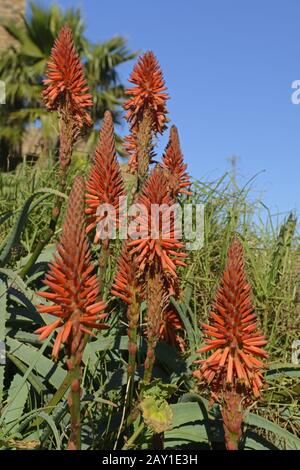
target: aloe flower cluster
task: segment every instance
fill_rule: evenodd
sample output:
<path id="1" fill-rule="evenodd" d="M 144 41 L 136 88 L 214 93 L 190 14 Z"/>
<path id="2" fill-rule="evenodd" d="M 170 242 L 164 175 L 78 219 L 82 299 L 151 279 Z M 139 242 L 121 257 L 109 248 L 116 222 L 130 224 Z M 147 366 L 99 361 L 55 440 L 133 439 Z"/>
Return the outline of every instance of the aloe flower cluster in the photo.
<path id="1" fill-rule="evenodd" d="M 46 108 L 50 111 L 58 111 L 60 118 L 60 161 L 62 170 L 65 172 L 70 163 L 73 147 L 78 137 L 84 128 L 92 125 L 92 121 L 88 109 L 93 105 L 92 96 L 89 91 L 84 74 L 84 70 L 74 44 L 71 28 L 67 24 L 61 30 L 52 49 L 50 58 L 47 64 L 46 77 L 44 84 L 43 97 Z"/>
<path id="2" fill-rule="evenodd" d="M 104 117 L 102 126 L 100 132 L 98 144 L 96 148 L 90 173 L 87 183 L 86 200 L 86 212 L 89 217 L 89 223 L 87 229 L 88 234 L 92 230 L 96 228 L 97 224 L 101 221 L 101 214 L 97 214 L 97 210 L 101 205 L 108 204 L 115 208 L 116 212 L 116 221 L 118 224 L 119 218 L 119 206 L 120 198 L 125 195 L 124 185 L 119 165 L 117 159 L 116 154 L 114 132 L 114 126 L 111 113 L 106 111 Z M 96 231 L 94 239 L 95 244 L 105 235 Z"/>
<path id="3" fill-rule="evenodd" d="M 123 245 L 121 253 L 118 262 L 117 270 L 114 281 L 112 285 L 111 293 L 122 300 L 127 304 L 127 313 L 128 327 L 127 331 L 128 335 L 128 354 L 129 352 L 128 369 L 129 377 L 133 376 L 136 368 L 137 338 L 137 330 L 139 319 L 139 308 L 142 297 L 142 294 L 139 285 L 137 264 L 129 252 L 128 242 L 126 240 Z"/>
<path id="4" fill-rule="evenodd" d="M 160 340 L 165 342 L 178 349 L 182 352 L 184 352 L 186 348 L 185 342 L 183 337 L 181 336 L 184 331 L 184 327 L 182 322 L 176 310 L 170 305 L 163 313 L 162 321 L 160 327 Z"/>
<path id="5" fill-rule="evenodd" d="M 43 95 L 46 108 L 51 111 L 57 110 L 61 113 L 67 113 L 72 116 L 80 128 L 86 125 L 90 126 L 92 123 L 90 115 L 87 110 L 93 105 L 92 96 L 89 91 L 84 74 L 83 65 L 81 64 L 79 56 L 74 45 L 71 28 L 67 25 L 62 28 L 51 52 L 50 59 L 47 64 L 47 77 L 44 81 L 45 88 L 43 92 Z"/>
<path id="6" fill-rule="evenodd" d="M 129 168 L 132 173 L 138 175 L 143 181 L 147 175 L 149 163 L 152 162 L 154 155 L 152 142 L 152 138 L 158 134 L 162 134 L 166 128 L 167 118 L 167 112 L 166 102 L 169 97 L 165 92 L 166 88 L 162 72 L 159 64 L 155 56 L 152 51 L 147 51 L 139 60 L 135 66 L 129 80 L 134 86 L 127 89 L 126 94 L 130 97 L 123 106 L 127 111 L 126 118 L 130 125 L 130 135 L 125 138 L 126 143 L 125 148 L 130 155 Z"/>
<path id="7" fill-rule="evenodd" d="M 178 200 L 179 193 L 189 193 L 187 187 L 191 185 L 183 159 L 176 128 L 172 128 L 169 144 L 161 165 L 156 165 L 149 173 L 149 165 L 153 163 L 154 153 L 154 146 L 153 139 L 158 134 L 162 134 L 167 126 L 167 109 L 166 104 L 168 97 L 162 72 L 157 60 L 152 52 L 147 52 L 139 60 L 134 68 L 129 80 L 134 86 L 127 89 L 126 93 L 130 96 L 124 107 L 127 112 L 126 117 L 130 125 L 130 134 L 126 141 L 126 147 L 130 155 L 129 168 L 132 173 L 136 174 L 138 182 L 134 201 L 146 210 L 141 210 L 136 220 L 140 228 L 141 236 L 128 242 L 129 253 L 138 268 L 138 276 L 141 295 L 147 301 L 148 309 L 145 320 L 146 324 L 145 332 L 148 343 L 148 349 L 145 364 L 145 380 L 150 381 L 155 358 L 155 348 L 158 341 L 164 339 L 177 344 L 179 336 L 174 332 L 181 326 L 179 318 L 174 311 L 172 316 L 168 310 L 169 299 L 171 295 L 178 295 L 179 289 L 178 267 L 186 267 L 186 258 L 185 245 L 180 239 L 172 207 Z M 156 205 L 164 208 L 160 214 L 153 214 L 152 208 Z M 153 236 L 153 226 L 157 236 Z M 156 287 L 158 291 L 154 294 Z"/>
<path id="8" fill-rule="evenodd" d="M 184 353 L 187 347 L 183 322 L 175 307 L 176 303 L 171 297 L 180 298 L 181 292 L 180 274 L 189 261 L 185 246 L 175 222 L 174 209 L 177 203 L 192 195 L 191 182 L 184 159 L 176 126 L 171 127 L 168 143 L 160 163 L 154 162 L 155 138 L 167 129 L 167 104 L 168 97 L 161 68 L 153 52 L 147 52 L 137 61 L 129 80 L 133 86 L 125 90 L 128 98 L 124 105 L 130 133 L 125 140 L 125 147 L 129 155 L 128 168 L 137 180 L 133 192 L 127 190 L 117 157 L 112 114 L 106 110 L 86 183 L 81 175 L 75 178 L 69 197 L 61 234 L 53 260 L 50 264 L 44 282 L 47 289 L 38 293 L 45 301 L 37 306 L 40 313 L 55 318 L 36 330 L 41 341 L 53 335 L 52 357 L 56 361 L 63 357 L 72 378 L 68 401 L 71 418 L 71 430 L 68 449 L 81 449 L 81 369 L 83 352 L 87 343 L 97 332 L 107 329 L 107 302 L 123 304 L 128 337 L 128 379 L 125 403 L 126 421 L 132 424 L 132 407 L 138 415 L 140 401 L 143 397 L 134 380 L 138 365 L 144 364 L 143 380 L 147 387 L 153 378 L 157 343 L 164 340 Z M 227 449 L 237 449 L 241 436 L 245 407 L 260 397 L 262 389 L 266 339 L 259 330 L 251 299 L 251 287 L 246 279 L 242 245 L 235 237 L 229 248 L 226 268 L 210 314 L 209 323 L 202 325 L 206 342 L 197 352 L 202 355 L 194 375 L 202 386 L 209 388 L 213 400 L 217 400 L 221 405 Z M 55 42 L 47 67 L 43 95 L 45 105 L 49 111 L 57 111 L 60 119 L 60 148 L 61 188 L 65 190 L 67 170 L 71 160 L 73 146 L 79 135 L 92 122 L 88 110 L 93 104 L 84 75 L 84 69 L 74 45 L 71 28 L 64 26 Z M 98 210 L 102 207 L 113 207 L 115 229 L 121 228 L 121 199 L 130 196 L 140 209 L 134 221 L 139 228 L 139 236 L 126 239 L 121 244 L 105 237 L 106 213 Z M 116 270 L 113 276 L 105 287 L 107 262 L 116 256 Z M 146 352 L 139 351 L 139 335 L 145 336 L 147 342 Z M 146 307 L 144 315 L 140 309 L 142 302 Z M 98 255 L 99 264 L 93 263 Z"/>
<path id="9" fill-rule="evenodd" d="M 134 86 L 127 89 L 125 93 L 131 97 L 124 105 L 125 110 L 127 110 L 126 118 L 131 125 L 131 129 L 139 126 L 146 110 L 150 111 L 153 131 L 157 133 L 161 133 L 166 129 L 167 113 L 166 102 L 169 96 L 165 93 L 166 89 L 162 71 L 153 51 L 148 51 L 141 57 L 135 66 L 129 80 Z"/>
<path id="10" fill-rule="evenodd" d="M 167 169 L 169 191 L 171 198 L 176 198 L 180 194 L 192 195 L 192 192 L 187 189 L 191 184 L 190 178 L 187 172 L 186 173 L 187 166 L 184 162 L 180 144 L 178 131 L 176 126 L 172 126 L 170 130 L 170 134 L 169 141 L 162 159 L 162 168 Z"/>
<path id="11" fill-rule="evenodd" d="M 85 345 L 85 335 L 94 335 L 93 330 L 104 330 L 108 326 L 102 321 L 108 316 L 105 312 L 106 304 L 100 297 L 98 282 L 91 259 L 91 254 L 86 235 L 84 207 L 85 187 L 83 178 L 79 176 L 75 180 L 70 194 L 68 206 L 64 221 L 62 234 L 56 249 L 56 253 L 50 266 L 44 282 L 49 290 L 38 292 L 40 296 L 48 300 L 51 304 L 39 305 L 38 309 L 41 314 L 47 313 L 56 318 L 52 323 L 47 324 L 35 331 L 39 334 L 40 341 L 46 339 L 52 332 L 57 331 L 52 352 L 53 359 L 58 359 L 60 348 L 63 343 L 66 347 L 67 367 L 74 372 L 69 399 L 69 404 L 71 412 L 71 435 L 69 443 L 69 449 L 77 449 L 80 445 L 80 366 Z"/>
<path id="12" fill-rule="evenodd" d="M 217 292 L 215 301 L 210 316 L 210 323 L 202 325 L 206 338 L 206 345 L 198 350 L 198 353 L 213 351 L 209 358 L 199 360 L 200 368 L 193 374 L 199 379 L 210 387 L 213 399 L 218 399 L 222 404 L 225 431 L 228 447 L 232 448 L 237 446 L 241 431 L 240 426 L 237 426 L 238 430 L 235 434 L 232 430 L 233 421 L 237 420 L 241 424 L 240 415 L 242 408 L 253 400 L 260 397 L 263 381 L 263 372 L 264 366 L 262 359 L 269 357 L 263 348 L 267 343 L 265 337 L 259 330 L 251 299 L 251 287 L 246 278 L 243 255 L 243 249 L 239 240 L 234 238 L 228 250 L 227 263 L 220 286 Z M 239 436 L 232 443 L 232 435 Z"/>
<path id="13" fill-rule="evenodd" d="M 40 313 L 47 313 L 58 318 L 53 322 L 35 331 L 40 334 L 40 340 L 47 338 L 54 330 L 58 330 L 52 353 L 53 357 L 57 360 L 61 344 L 66 344 L 71 352 L 74 335 L 74 325 L 78 323 L 77 338 L 85 333 L 92 334 L 92 328 L 103 329 L 106 325 L 97 322 L 107 316 L 104 312 L 105 302 L 99 299 L 99 290 L 97 276 L 93 273 L 94 267 L 91 261 L 91 254 L 85 232 L 84 203 L 85 187 L 83 178 L 79 176 L 74 181 L 63 226 L 62 234 L 56 249 L 56 253 L 47 273 L 44 283 L 49 290 L 38 292 L 40 296 L 50 301 L 52 305 L 38 305 Z"/>
<path id="14" fill-rule="evenodd" d="M 158 165 L 152 171 L 149 177 L 146 181 L 137 200 L 146 210 L 141 212 L 135 221 L 139 224 L 141 233 L 148 234 L 138 239 L 129 242 L 129 246 L 132 248 L 131 253 L 137 255 L 136 260 L 141 271 L 152 268 L 157 260 L 162 271 L 167 272 L 175 278 L 177 277 L 176 270 L 176 266 L 187 266 L 183 260 L 188 256 L 183 252 L 184 244 L 178 240 L 178 234 L 174 225 L 174 218 L 166 216 L 164 217 L 173 203 L 169 193 L 166 176 Z M 159 206 L 165 205 L 166 209 L 160 213 L 158 218 L 151 210 L 156 203 Z M 151 237 L 151 230 L 154 226 L 158 235 L 157 239 Z"/>

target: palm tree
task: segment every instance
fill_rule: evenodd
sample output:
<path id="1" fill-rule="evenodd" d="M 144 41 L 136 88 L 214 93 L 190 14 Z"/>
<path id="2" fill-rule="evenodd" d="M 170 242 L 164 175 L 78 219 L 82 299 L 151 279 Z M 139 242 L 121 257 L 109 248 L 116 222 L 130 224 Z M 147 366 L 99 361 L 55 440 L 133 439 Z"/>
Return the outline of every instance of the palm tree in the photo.
<path id="1" fill-rule="evenodd" d="M 42 82 L 46 63 L 55 39 L 63 24 L 68 23 L 72 29 L 75 43 L 86 69 L 86 77 L 94 97 L 93 120 L 97 128 L 106 110 L 110 110 L 117 123 L 124 95 L 124 88 L 120 81 L 117 70 L 119 65 L 136 57 L 136 53 L 128 49 L 124 38 L 117 36 L 102 43 L 93 44 L 87 40 L 84 34 L 85 29 L 80 10 L 68 9 L 63 13 L 58 6 L 54 5 L 49 8 L 38 6 L 31 2 L 29 14 L 24 18 L 21 26 L 9 23 L 3 26 L 16 41 L 16 44 L 3 52 L 0 57 L 0 79 L 6 82 L 6 105 L 1 107 L 0 124 L 0 166 L 6 166 L 7 156 L 20 156 L 21 148 L 24 132 L 31 126 L 39 127 L 45 153 L 55 145 L 53 128 L 56 124 L 56 118 L 51 113 L 47 113 L 42 104 L 41 97 Z M 88 137 L 89 144 L 94 141 L 94 135 L 92 130 Z"/>

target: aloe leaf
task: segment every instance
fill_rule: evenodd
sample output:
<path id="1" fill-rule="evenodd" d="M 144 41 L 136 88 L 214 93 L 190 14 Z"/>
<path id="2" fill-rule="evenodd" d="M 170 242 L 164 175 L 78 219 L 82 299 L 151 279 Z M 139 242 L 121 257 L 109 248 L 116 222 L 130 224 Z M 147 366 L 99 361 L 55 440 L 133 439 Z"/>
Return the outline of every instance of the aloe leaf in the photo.
<path id="1" fill-rule="evenodd" d="M 56 425 L 54 420 L 51 416 L 44 412 L 40 412 L 39 414 L 38 412 L 38 417 L 42 418 L 43 421 L 46 421 L 52 431 L 54 437 L 56 442 L 56 450 L 60 450 L 61 448 L 61 441 L 59 433 Z"/>
<path id="2" fill-rule="evenodd" d="M 33 290 L 30 289 L 18 274 L 11 269 L 4 268 L 0 268 L 0 274 L 4 274 L 11 282 L 9 286 L 8 284 L 8 287 L 12 287 L 19 290 L 26 296 L 27 300 L 33 304 L 41 303 L 40 302 L 40 298 L 35 294 Z M 28 306 L 27 304 L 26 307 Z M 34 306 L 33 309 L 34 311 Z"/>
<path id="3" fill-rule="evenodd" d="M 273 444 L 263 437 L 256 433 L 251 431 L 246 431 L 248 432 L 244 433 L 242 445 L 241 446 L 242 450 L 278 450 L 278 448 Z"/>
<path id="4" fill-rule="evenodd" d="M 7 288 L 5 283 L 0 278 L 0 403 L 2 402 L 3 392 L 4 381 L 5 365 L 5 328 L 6 322 L 7 300 Z"/>
<path id="5" fill-rule="evenodd" d="M 47 381 L 57 389 L 63 381 L 66 375 L 66 371 L 58 364 L 54 364 L 53 361 L 47 358 L 43 355 L 43 351 L 45 350 L 49 343 L 50 339 L 47 339 L 39 350 L 31 346 L 26 345 L 12 338 L 7 338 L 7 345 L 9 348 L 9 352 L 29 366 L 27 371 L 28 373 L 33 369 L 46 381 Z"/>
<path id="6" fill-rule="evenodd" d="M 271 380 L 286 376 L 287 377 L 300 377 L 300 365 L 296 365 L 291 363 L 275 363 L 277 364 L 272 364 L 268 367 L 268 371 L 266 372 L 265 376 L 267 380 Z"/>
<path id="7" fill-rule="evenodd" d="M 165 447 L 170 448 L 193 443 L 209 442 L 205 418 L 197 402 L 187 402 L 185 403 L 179 403 L 170 405 L 173 415 L 172 429 L 165 432 L 164 437 Z"/>
<path id="8" fill-rule="evenodd" d="M 274 423 L 258 415 L 251 413 L 249 413 L 246 417 L 245 421 L 248 425 L 253 426 L 264 429 L 273 433 L 278 439 L 278 437 L 284 440 L 288 450 L 300 450 L 300 438 Z"/>
<path id="9" fill-rule="evenodd" d="M 16 422 L 16 425 L 11 428 L 9 432 L 13 432 L 17 428 L 18 420 L 22 417 L 24 407 L 28 397 L 29 391 L 29 387 L 27 383 L 23 381 L 23 377 L 17 373 L 11 383 L 10 387 L 8 391 L 7 405 L 4 410 L 4 416 L 3 421 L 6 426 Z"/>
<path id="10" fill-rule="evenodd" d="M 12 211 L 8 211 L 0 215 L 0 226 L 3 223 L 13 215 L 13 212 Z"/>
<path id="11" fill-rule="evenodd" d="M 40 395 L 47 390 L 45 386 L 43 384 L 38 377 L 31 372 L 28 376 L 28 381 L 37 392 Z M 20 360 L 12 354 L 8 353 L 7 352 L 7 356 L 10 361 L 13 362 L 22 374 L 25 374 L 27 370 L 27 365 L 26 365 Z"/>

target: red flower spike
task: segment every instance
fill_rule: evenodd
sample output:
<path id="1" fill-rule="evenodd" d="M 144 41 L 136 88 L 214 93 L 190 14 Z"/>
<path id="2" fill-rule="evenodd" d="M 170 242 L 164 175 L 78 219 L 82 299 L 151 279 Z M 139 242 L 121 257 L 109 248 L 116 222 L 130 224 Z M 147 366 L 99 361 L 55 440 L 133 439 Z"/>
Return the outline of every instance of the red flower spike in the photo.
<path id="1" fill-rule="evenodd" d="M 141 300 L 140 289 L 138 283 L 138 271 L 135 262 L 132 258 L 129 253 L 127 240 L 124 241 L 121 253 L 118 262 L 117 272 L 115 276 L 111 291 L 112 294 L 121 299 L 128 304 L 127 310 L 128 330 L 127 328 L 128 340 L 128 350 L 129 354 L 128 361 L 128 377 L 130 378 L 134 373 L 136 366 L 137 338 L 136 332 L 140 316 L 140 304 Z"/>
<path id="2" fill-rule="evenodd" d="M 139 159 L 144 157 L 139 155 L 146 142 L 140 142 L 141 138 L 141 133 L 146 139 L 147 143 L 146 147 L 151 146 L 146 149 L 148 164 L 153 162 L 154 154 L 151 144 L 152 134 L 162 133 L 166 129 L 167 117 L 167 113 L 166 102 L 169 97 L 165 92 L 166 89 L 165 84 L 160 66 L 153 52 L 147 51 L 137 62 L 129 79 L 135 86 L 127 89 L 125 93 L 131 97 L 125 102 L 124 107 L 127 111 L 126 118 L 130 124 L 130 128 L 131 134 L 125 138 L 124 148 L 129 155 L 129 159 L 128 166 L 131 173 L 141 172 L 139 168 Z M 147 119 L 144 125 L 147 129 L 142 130 L 141 127 L 147 114 Z"/>
<path id="3" fill-rule="evenodd" d="M 123 106 L 127 110 L 126 119 L 130 122 L 132 130 L 142 119 L 143 115 L 146 110 L 150 110 L 152 117 L 152 130 L 156 133 L 162 133 L 166 127 L 167 118 L 166 117 L 167 112 L 166 103 L 168 96 L 165 92 L 166 89 L 165 84 L 160 66 L 153 52 L 149 51 L 140 57 L 134 68 L 129 80 L 135 86 L 126 90 L 126 94 L 131 97 Z"/>
<path id="4" fill-rule="evenodd" d="M 186 172 L 187 166 L 188 165 L 184 164 L 182 151 L 181 150 L 179 138 L 178 131 L 176 126 L 172 126 L 170 130 L 170 135 L 169 140 L 162 162 L 162 167 L 169 171 L 168 177 L 171 197 L 175 198 L 179 193 L 188 195 L 192 195 L 192 192 L 185 189 L 191 185 L 190 176 Z"/>
<path id="5" fill-rule="evenodd" d="M 145 208 L 134 221 L 146 235 L 138 239 L 130 241 L 128 245 L 131 249 L 130 253 L 135 255 L 137 264 L 142 272 L 146 269 L 156 265 L 156 261 L 160 265 L 163 271 L 170 274 L 173 278 L 177 277 L 176 270 L 177 266 L 186 266 L 182 259 L 187 257 L 187 254 L 179 251 L 184 247 L 184 243 L 180 242 L 176 237 L 176 231 L 174 225 L 174 216 L 166 214 L 173 202 L 169 194 L 166 178 L 162 169 L 157 166 L 152 171 L 149 177 L 143 186 L 142 191 L 136 202 Z M 153 205 L 161 206 L 165 204 L 165 209 L 160 212 L 159 222 L 153 213 Z M 157 231 L 157 238 L 151 238 L 151 230 L 154 226 Z"/>
<path id="6" fill-rule="evenodd" d="M 87 109 L 93 105 L 92 96 L 89 91 L 84 75 L 83 65 L 81 64 L 79 56 L 75 48 L 71 28 L 67 25 L 62 28 L 51 52 L 50 58 L 47 64 L 46 78 L 43 82 L 45 86 L 43 93 L 44 103 L 48 110 L 57 110 L 60 112 L 66 112 L 72 115 L 79 128 L 92 125 L 92 121 Z"/>
<path id="7" fill-rule="evenodd" d="M 105 302 L 99 299 L 99 289 L 96 275 L 92 274 L 94 268 L 91 262 L 91 255 L 85 232 L 84 203 L 85 184 L 83 178 L 79 176 L 74 181 L 63 226 L 62 236 L 57 246 L 57 252 L 44 281 L 45 285 L 49 287 L 50 291 L 37 293 L 42 297 L 52 301 L 52 305 L 38 305 L 39 313 L 47 313 L 58 318 L 52 324 L 41 327 L 35 332 L 40 334 L 40 340 L 46 339 L 54 330 L 58 330 L 52 353 L 54 359 L 58 357 L 60 347 L 62 343 L 75 347 L 83 333 L 92 334 L 92 328 L 100 330 L 108 327 L 102 321 L 107 315 L 103 312 L 106 306 Z"/>
<path id="8" fill-rule="evenodd" d="M 145 370 L 144 375 L 144 381 L 148 384 L 151 380 L 153 367 L 155 360 L 155 354 L 157 342 L 159 341 L 160 331 L 160 327 L 164 312 L 167 305 L 168 296 L 165 289 L 164 280 L 161 275 L 161 273 L 156 271 L 152 278 L 150 275 L 147 280 L 146 288 L 147 310 L 146 321 L 147 353 L 144 365 Z"/>
<path id="9" fill-rule="evenodd" d="M 243 251 L 241 243 L 236 237 L 232 242 L 228 252 L 228 260 L 210 317 L 210 325 L 202 325 L 206 335 L 206 346 L 200 348 L 198 352 L 214 351 L 207 360 L 196 361 L 201 364 L 200 370 L 195 372 L 195 376 L 209 383 L 214 393 L 218 395 L 226 389 L 235 389 L 241 385 L 249 396 L 259 397 L 263 379 L 262 372 L 264 365 L 258 358 L 268 358 L 267 353 L 261 348 L 268 343 L 262 333 L 258 331 L 257 321 L 251 301 L 251 288 L 246 279 L 243 256 Z"/>
<path id="10" fill-rule="evenodd" d="M 185 351 L 185 344 L 184 340 L 180 334 L 183 330 L 183 325 L 181 320 L 178 314 L 174 308 L 170 307 L 170 308 L 166 310 L 163 314 L 163 318 L 160 327 L 160 341 L 164 341 L 171 345 L 178 348 L 181 352 Z"/>
<path id="11" fill-rule="evenodd" d="M 97 209 L 102 204 L 110 204 L 115 208 L 117 221 L 119 220 L 119 198 L 125 195 L 124 185 L 119 164 L 117 160 L 116 153 L 114 135 L 114 126 L 111 113 L 106 110 L 103 122 L 100 132 L 98 145 L 95 151 L 93 164 L 86 187 L 86 201 L 87 207 L 86 212 L 89 217 L 89 224 L 86 231 L 89 232 L 96 227 L 97 223 L 101 220 L 101 216 L 97 216 Z M 99 234 L 96 234 L 94 242 L 99 241 Z"/>
<path id="12" fill-rule="evenodd" d="M 135 262 L 129 254 L 128 245 L 126 240 L 123 245 L 121 253 L 118 262 L 117 272 L 115 276 L 111 291 L 112 294 L 126 302 L 129 306 L 132 303 L 135 293 L 138 289 L 137 270 Z"/>

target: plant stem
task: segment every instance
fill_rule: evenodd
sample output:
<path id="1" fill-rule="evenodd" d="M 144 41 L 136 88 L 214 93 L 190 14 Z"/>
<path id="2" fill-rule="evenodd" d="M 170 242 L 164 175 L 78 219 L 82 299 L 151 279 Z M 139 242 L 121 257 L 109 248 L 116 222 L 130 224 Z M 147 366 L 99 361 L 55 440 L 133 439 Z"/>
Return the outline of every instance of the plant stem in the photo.
<path id="1" fill-rule="evenodd" d="M 223 425 L 225 436 L 225 442 L 227 450 L 238 450 L 239 443 L 242 436 L 243 408 L 242 410 L 242 399 L 239 393 L 234 390 L 232 390 L 224 393 L 224 403 L 221 409 L 222 416 L 223 420 Z"/>
<path id="2" fill-rule="evenodd" d="M 152 138 L 151 126 L 152 122 L 152 118 L 150 113 L 146 111 L 140 124 L 137 136 L 138 157 L 137 180 L 137 192 L 139 193 L 147 176 L 148 172 L 151 155 L 153 149 Z"/>
<path id="3" fill-rule="evenodd" d="M 164 448 L 164 434 L 163 432 L 161 433 L 154 433 L 152 439 L 152 449 L 155 450 L 163 450 Z"/>
<path id="4" fill-rule="evenodd" d="M 139 319 L 139 304 L 135 295 L 132 304 L 128 308 L 127 314 L 128 318 L 128 379 L 129 387 L 126 406 L 128 412 L 130 414 L 132 405 L 134 390 L 134 378 L 136 367 L 137 338 L 137 326 Z"/>
<path id="5" fill-rule="evenodd" d="M 68 446 L 68 450 L 80 450 L 81 446 L 81 427 L 80 404 L 80 388 L 81 370 L 80 365 L 76 364 L 76 357 L 74 354 L 71 358 L 73 365 L 73 377 L 70 394 L 68 400 L 70 410 L 71 418 L 71 432 L 69 441 Z"/>
<path id="6" fill-rule="evenodd" d="M 164 295 L 164 285 L 161 273 L 158 269 L 153 275 L 148 277 L 147 282 L 147 296 L 148 310 L 146 319 L 147 323 L 147 338 L 148 342 L 146 359 L 144 365 L 144 383 L 150 383 L 152 376 L 153 367 L 155 362 L 155 351 L 157 343 L 159 340 L 160 328 L 165 300 Z"/>
<path id="7" fill-rule="evenodd" d="M 141 422 L 141 423 L 137 428 L 133 434 L 128 440 L 123 447 L 122 450 L 126 450 L 131 448 L 143 430 L 144 428 L 144 422 Z"/>
<path id="8" fill-rule="evenodd" d="M 147 384 L 151 382 L 152 374 L 153 369 L 155 360 L 155 349 L 156 341 L 154 344 L 153 342 L 148 340 L 148 345 L 147 354 L 145 362 L 144 375 L 143 381 Z"/>

